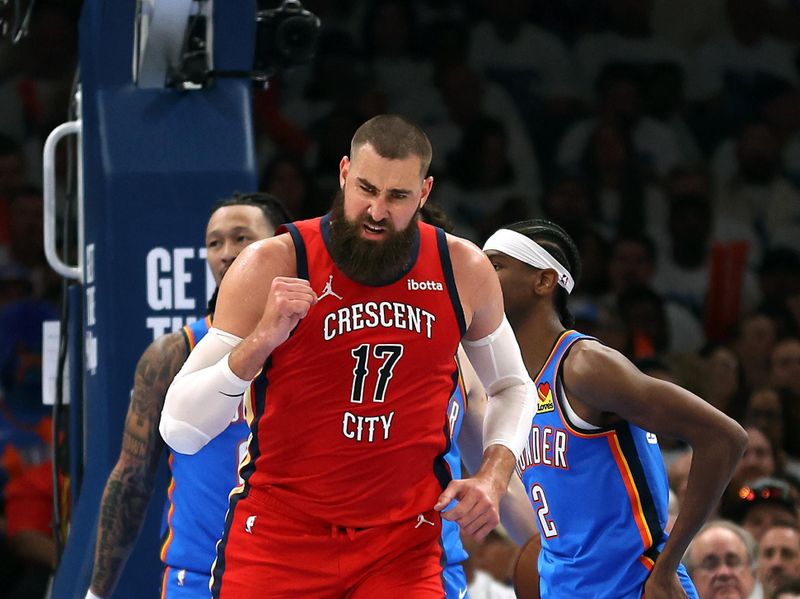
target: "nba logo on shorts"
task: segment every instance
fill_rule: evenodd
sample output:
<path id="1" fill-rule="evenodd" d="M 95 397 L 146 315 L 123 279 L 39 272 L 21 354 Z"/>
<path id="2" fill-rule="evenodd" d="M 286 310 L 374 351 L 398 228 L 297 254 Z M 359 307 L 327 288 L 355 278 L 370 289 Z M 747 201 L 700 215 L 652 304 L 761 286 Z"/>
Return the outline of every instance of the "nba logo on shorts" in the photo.
<path id="1" fill-rule="evenodd" d="M 248 534 L 252 534 L 252 528 L 254 525 L 256 519 L 256 515 L 252 515 L 247 518 L 245 526 L 245 530 Z"/>

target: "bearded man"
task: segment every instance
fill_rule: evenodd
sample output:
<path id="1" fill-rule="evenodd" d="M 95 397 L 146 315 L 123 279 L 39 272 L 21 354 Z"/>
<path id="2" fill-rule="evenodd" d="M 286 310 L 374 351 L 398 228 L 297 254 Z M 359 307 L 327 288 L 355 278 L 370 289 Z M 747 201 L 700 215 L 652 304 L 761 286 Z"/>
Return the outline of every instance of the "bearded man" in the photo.
<path id="1" fill-rule="evenodd" d="M 419 221 L 419 211 L 428 199 L 434 179 L 427 175 L 432 150 L 424 131 L 400 116 L 380 115 L 358 128 L 339 166 L 340 190 L 329 215 L 288 225 L 284 233 L 244 250 L 227 274 L 220 290 L 213 327 L 197 346 L 170 387 L 162 414 L 160 432 L 173 451 L 195 453 L 228 424 L 245 391 L 250 388 L 251 438 L 240 472 L 243 483 L 231 496 L 225 534 L 218 545 L 211 595 L 225 599 L 266 597 L 439 598 L 443 596 L 441 532 L 442 518 L 457 522 L 465 533 L 480 539 L 499 523 L 498 505 L 527 436 L 536 407 L 531 380 L 504 312 L 501 288 L 489 260 L 474 244 Z M 458 382 L 456 352 L 460 341 L 489 396 L 485 419 L 483 462 L 472 478 L 454 481 L 443 457 L 450 445 L 447 404 Z"/>

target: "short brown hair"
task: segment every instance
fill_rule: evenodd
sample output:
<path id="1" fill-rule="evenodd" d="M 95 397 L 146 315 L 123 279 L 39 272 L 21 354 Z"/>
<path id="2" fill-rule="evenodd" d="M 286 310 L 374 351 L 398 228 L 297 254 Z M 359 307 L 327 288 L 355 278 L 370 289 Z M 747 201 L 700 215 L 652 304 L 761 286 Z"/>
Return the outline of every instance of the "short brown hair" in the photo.
<path id="1" fill-rule="evenodd" d="M 350 150 L 351 158 L 361 146 L 369 143 L 381 157 L 389 159 L 404 159 L 414 155 L 420 159 L 422 177 L 426 175 L 431 161 L 432 151 L 430 141 L 422 129 L 404 117 L 397 115 L 385 114 L 371 118 L 359 127 L 352 138 Z"/>

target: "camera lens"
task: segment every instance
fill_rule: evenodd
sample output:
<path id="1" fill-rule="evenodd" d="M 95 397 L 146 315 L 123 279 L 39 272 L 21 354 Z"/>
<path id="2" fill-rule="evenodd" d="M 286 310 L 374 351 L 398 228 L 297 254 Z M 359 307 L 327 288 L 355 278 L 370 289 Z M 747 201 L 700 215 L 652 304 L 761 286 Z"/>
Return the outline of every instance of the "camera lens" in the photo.
<path id="1" fill-rule="evenodd" d="M 311 58 L 314 50 L 317 31 L 316 21 L 305 16 L 289 16 L 279 24 L 275 33 L 275 47 L 282 58 L 294 62 L 303 62 Z"/>

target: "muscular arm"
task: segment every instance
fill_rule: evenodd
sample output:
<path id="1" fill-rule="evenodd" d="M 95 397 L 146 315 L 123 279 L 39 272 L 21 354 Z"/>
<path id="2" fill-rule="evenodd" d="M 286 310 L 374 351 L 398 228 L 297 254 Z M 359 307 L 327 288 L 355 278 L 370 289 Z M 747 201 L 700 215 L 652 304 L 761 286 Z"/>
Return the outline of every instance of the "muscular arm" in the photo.
<path id="1" fill-rule="evenodd" d="M 163 438 L 172 449 L 182 453 L 193 454 L 226 428 L 241 401 L 241 397 L 275 347 L 282 343 L 316 300 L 316 296 L 307 281 L 294 278 L 296 268 L 293 245 L 288 233 L 249 245 L 237 258 L 223 280 L 216 305 L 214 327 L 195 348 L 169 388 L 159 427 Z"/>
<path id="2" fill-rule="evenodd" d="M 747 435 L 737 423 L 692 393 L 673 384 L 644 375 L 618 352 L 593 341 L 585 341 L 575 346 L 564 363 L 563 378 L 567 396 L 578 413 L 590 414 L 591 421 L 602 415 L 623 418 L 650 432 L 686 441 L 694 450 L 684 503 L 666 544 L 651 575 L 651 579 L 660 579 L 659 584 L 667 585 L 667 580 L 674 578 L 675 571 L 688 544 L 712 511 L 730 478 L 746 444 Z"/>
<path id="3" fill-rule="evenodd" d="M 288 298 L 282 297 L 276 298 L 272 288 L 276 278 L 296 276 L 296 267 L 293 243 L 288 233 L 250 245 L 239 255 L 221 284 L 215 319 L 215 326 L 244 339 L 231 353 L 230 360 L 231 370 L 242 379 L 250 380 L 256 376 L 273 349 L 282 343 L 297 323 L 275 308 L 285 307 L 284 303 L 296 298 L 291 289 L 287 292 Z"/>
<path id="4" fill-rule="evenodd" d="M 137 365 L 132 393 L 124 428 L 122 447 L 119 458 L 108 479 L 101 502 L 91 590 L 100 597 L 111 596 L 139 533 L 146 509 L 153 490 L 155 474 L 163 444 L 158 432 L 160 414 L 168 386 L 186 358 L 187 351 L 183 335 L 178 332 L 158 338 L 144 352 Z"/>
<path id="5" fill-rule="evenodd" d="M 482 430 L 487 398 L 478 378 L 461 349 L 459 357 L 467 398 L 467 408 L 458 439 L 458 443 L 463 461 L 470 473 L 477 472 L 483 457 L 482 439 Z M 535 521 L 535 515 L 520 478 L 512 474 L 508 485 L 508 489 L 500 504 L 500 521 L 518 546 L 523 546 L 528 540 L 538 533 Z"/>

